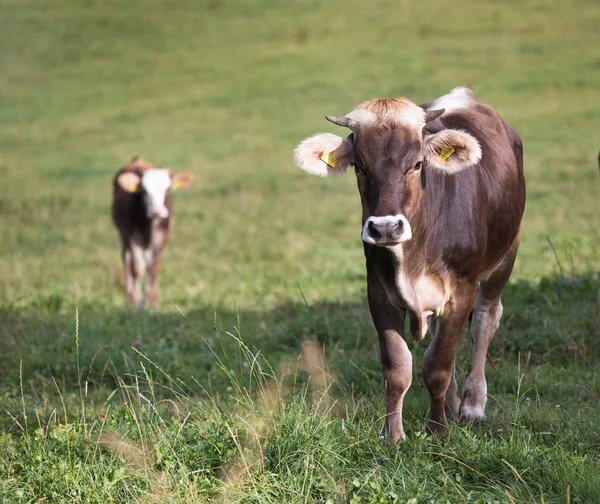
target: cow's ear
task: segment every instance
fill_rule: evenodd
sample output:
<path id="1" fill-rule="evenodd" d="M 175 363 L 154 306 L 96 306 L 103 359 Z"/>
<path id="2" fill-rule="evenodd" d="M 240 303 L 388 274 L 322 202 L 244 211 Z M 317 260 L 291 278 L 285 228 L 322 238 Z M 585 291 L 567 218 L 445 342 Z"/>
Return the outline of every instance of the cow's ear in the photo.
<path id="1" fill-rule="evenodd" d="M 172 175 L 172 189 L 175 190 L 186 187 L 192 182 L 194 177 L 193 174 L 180 172 L 181 173 L 176 173 Z"/>
<path id="2" fill-rule="evenodd" d="M 297 146 L 294 152 L 294 161 L 297 166 L 311 174 L 323 177 L 344 173 L 351 163 L 352 153 L 352 141 L 348 138 L 343 138 L 330 133 L 321 133 L 306 139 Z"/>
<path id="3" fill-rule="evenodd" d="M 424 142 L 424 147 L 425 155 L 431 167 L 451 173 L 457 172 L 476 164 L 481 158 L 482 152 L 478 141 L 471 135 L 463 131 L 448 129 L 425 137 Z"/>
<path id="4" fill-rule="evenodd" d="M 117 176 L 117 184 L 125 191 L 130 193 L 134 193 L 138 191 L 140 187 L 141 177 L 137 174 L 133 172 L 126 171 Z"/>

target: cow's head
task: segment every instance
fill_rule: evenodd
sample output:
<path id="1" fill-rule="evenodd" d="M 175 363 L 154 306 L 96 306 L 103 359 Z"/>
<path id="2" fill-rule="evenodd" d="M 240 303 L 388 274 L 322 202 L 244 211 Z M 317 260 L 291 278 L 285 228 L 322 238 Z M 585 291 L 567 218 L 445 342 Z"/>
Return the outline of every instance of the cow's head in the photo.
<path id="1" fill-rule="evenodd" d="M 124 191 L 132 193 L 140 193 L 143 195 L 146 208 L 147 216 L 150 219 L 169 217 L 169 211 L 166 205 L 166 201 L 167 193 L 171 190 L 175 190 L 189 185 L 193 179 L 193 175 L 189 173 L 179 173 L 171 174 L 169 169 L 153 167 L 145 170 L 141 176 L 137 173 L 132 171 L 124 171 L 117 178 L 117 183 Z"/>
<path id="2" fill-rule="evenodd" d="M 351 129 L 352 133 L 346 139 L 330 133 L 322 133 L 306 139 L 295 149 L 294 158 L 296 165 L 308 172 L 322 177 L 343 173 L 352 164 L 355 168 L 363 209 L 363 223 L 362 238 L 365 243 L 381 246 L 392 246 L 412 238 L 411 220 L 421 204 L 424 192 L 423 170 L 441 170 L 447 173 L 455 173 L 477 163 L 481 157 L 481 149 L 476 139 L 464 131 L 445 129 L 433 134 L 426 131 L 425 125 L 445 113 L 443 109 L 426 111 L 404 98 L 371 100 L 363 103 L 345 116 L 326 117 L 331 123 Z"/>

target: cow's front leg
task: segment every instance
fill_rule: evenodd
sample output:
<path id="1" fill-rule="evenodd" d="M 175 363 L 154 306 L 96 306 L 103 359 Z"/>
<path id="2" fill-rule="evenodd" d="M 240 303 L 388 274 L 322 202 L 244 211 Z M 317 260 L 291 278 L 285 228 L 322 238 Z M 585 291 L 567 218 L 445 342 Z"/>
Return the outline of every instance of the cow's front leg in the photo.
<path id="1" fill-rule="evenodd" d="M 370 309 L 373 321 L 379 336 L 379 340 L 382 369 L 387 404 L 385 426 L 385 433 L 390 436 L 393 443 L 397 444 L 406 437 L 403 427 L 402 418 L 403 399 L 412 382 L 412 356 L 404 338 L 404 324 L 405 312 L 394 308 L 389 301 L 382 287 L 377 280 L 369 280 L 368 295 Z"/>
<path id="2" fill-rule="evenodd" d="M 158 280 L 159 276 L 162 259 L 162 252 L 160 251 L 153 251 L 150 261 L 148 261 L 146 270 L 145 293 L 145 299 L 151 308 L 158 308 L 160 304 L 160 296 Z"/>
<path id="3" fill-rule="evenodd" d="M 454 362 L 452 371 L 452 375 L 446 394 L 446 401 L 445 405 L 446 411 L 446 415 L 453 419 L 459 419 L 459 412 L 461 404 L 456 374 L 456 365 Z M 435 316 L 431 315 L 428 320 L 429 331 L 433 339 L 434 335 L 435 336 L 438 324 Z"/>
<path id="4" fill-rule="evenodd" d="M 431 343 L 424 354 L 422 370 L 424 381 L 429 391 L 431 404 L 430 418 L 427 430 L 438 435 L 445 434 L 447 427 L 445 411 L 446 398 L 453 378 L 456 352 L 461 331 L 467 320 L 473 304 L 477 287 L 473 284 L 456 291 L 453 299 L 446 308 L 443 315 L 439 317 L 436 326 L 436 330 Z M 456 394 L 456 390 L 449 390 L 452 395 Z"/>
<path id="5" fill-rule="evenodd" d="M 137 245 L 131 244 L 133 245 L 123 247 L 123 260 L 124 264 L 127 301 L 130 306 L 136 306 L 140 304 L 142 300 L 141 289 L 141 282 L 143 274 L 144 263 L 143 259 L 143 255 L 140 249 Z"/>

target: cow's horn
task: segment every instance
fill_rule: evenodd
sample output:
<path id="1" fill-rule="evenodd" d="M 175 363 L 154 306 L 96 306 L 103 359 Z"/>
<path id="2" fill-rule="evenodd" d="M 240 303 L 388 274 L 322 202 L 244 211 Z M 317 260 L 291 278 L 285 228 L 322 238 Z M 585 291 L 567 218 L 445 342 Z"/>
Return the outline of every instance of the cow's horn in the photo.
<path id="1" fill-rule="evenodd" d="M 350 128 L 351 120 L 351 119 L 346 116 L 325 116 L 326 119 L 334 124 L 344 127 L 346 127 Z"/>
<path id="2" fill-rule="evenodd" d="M 426 113 L 425 119 L 425 123 L 428 123 L 433 121 L 443 114 L 446 110 L 442 108 L 442 109 L 431 110 L 427 110 Z"/>

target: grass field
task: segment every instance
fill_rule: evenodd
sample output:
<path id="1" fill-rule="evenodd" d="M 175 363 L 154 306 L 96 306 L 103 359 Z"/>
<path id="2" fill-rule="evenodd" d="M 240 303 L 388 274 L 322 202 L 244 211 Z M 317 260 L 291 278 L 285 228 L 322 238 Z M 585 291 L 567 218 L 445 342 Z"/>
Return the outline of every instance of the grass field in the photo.
<path id="1" fill-rule="evenodd" d="M 0 502 L 319 502 L 384 503 L 475 502 L 600 503 L 600 187 L 597 157 L 600 146 L 600 6 L 597 1 L 443 1 L 189 0 L 0 0 L 0 170 L 3 182 L 0 211 Z M 528 198 L 519 257 L 504 299 L 504 319 L 490 351 L 488 421 L 483 426 L 452 426 L 447 438 L 425 436 L 428 401 L 418 366 L 427 343 L 412 343 L 416 373 L 404 407 L 408 440 L 398 449 L 378 440 L 385 410 L 376 337 L 366 306 L 364 261 L 360 236 L 360 205 L 353 174 L 323 181 L 299 172 L 290 161 L 295 144 L 318 131 L 339 131 L 322 116 L 343 114 L 367 98 L 405 95 L 419 104 L 462 84 L 472 88 L 480 100 L 495 106 L 523 137 Z M 161 278 L 162 308 L 153 312 L 124 309 L 118 240 L 109 218 L 111 177 L 136 152 L 157 164 L 196 174 L 191 188 L 174 194 L 176 221 Z M 470 343 L 465 332 L 459 355 L 459 375 L 468 371 Z"/>

